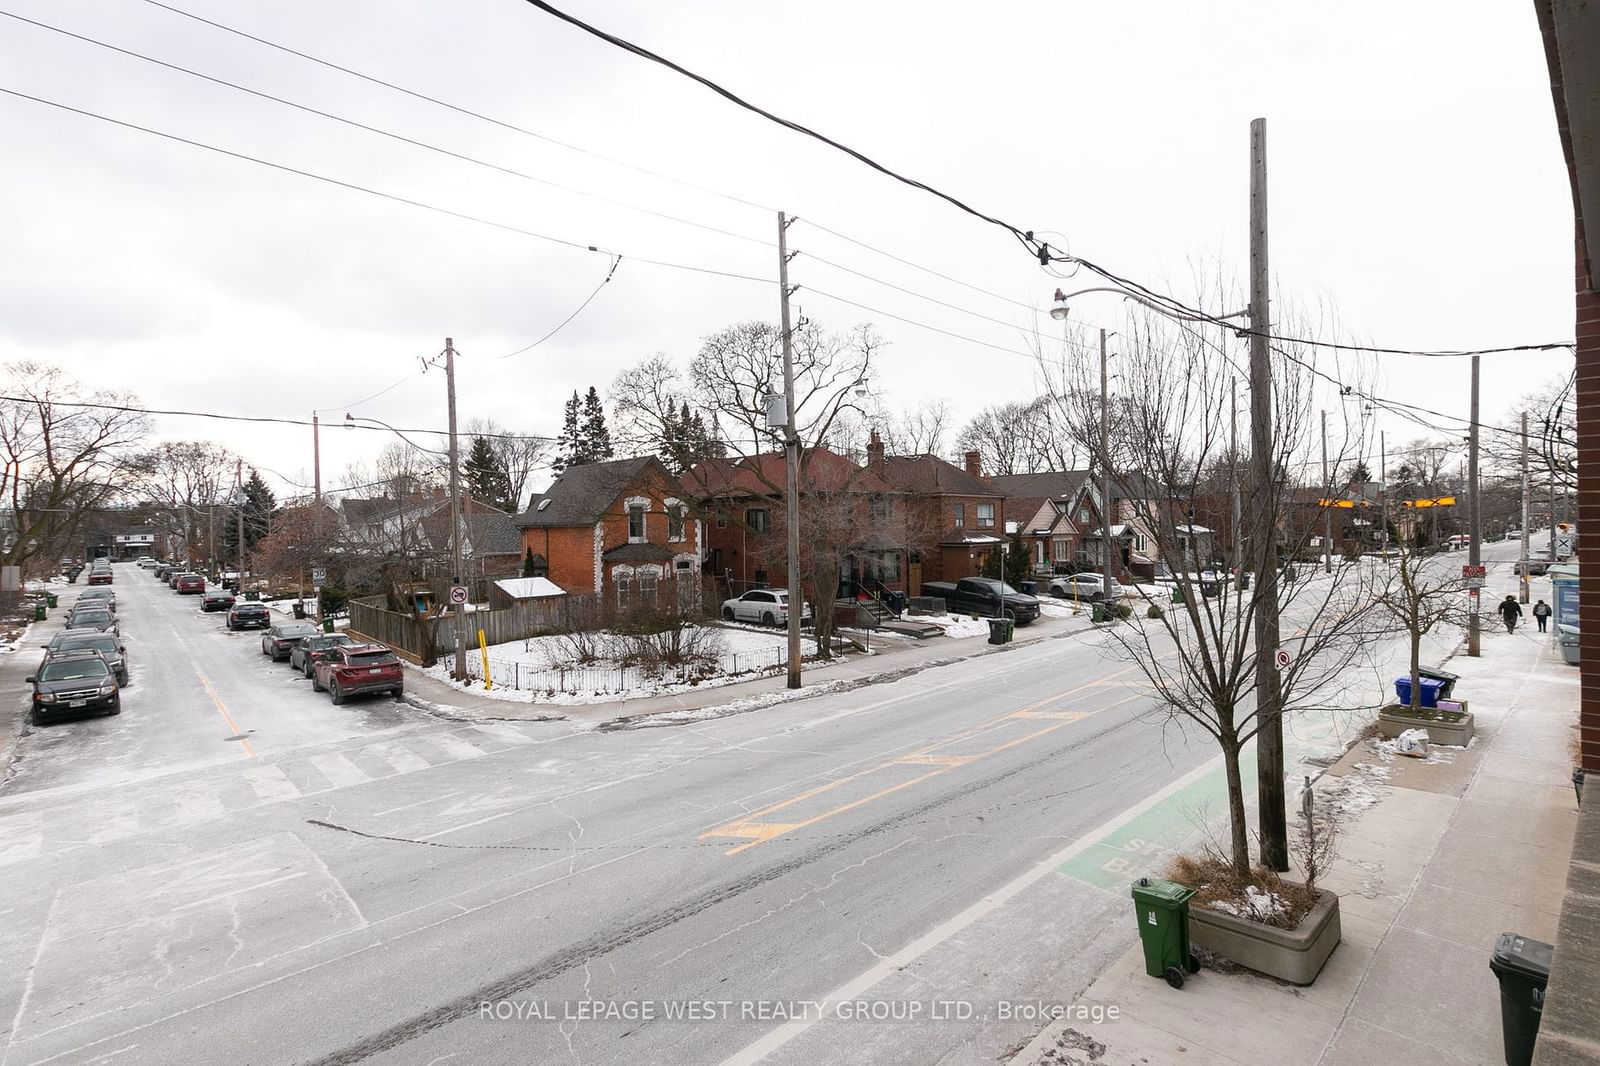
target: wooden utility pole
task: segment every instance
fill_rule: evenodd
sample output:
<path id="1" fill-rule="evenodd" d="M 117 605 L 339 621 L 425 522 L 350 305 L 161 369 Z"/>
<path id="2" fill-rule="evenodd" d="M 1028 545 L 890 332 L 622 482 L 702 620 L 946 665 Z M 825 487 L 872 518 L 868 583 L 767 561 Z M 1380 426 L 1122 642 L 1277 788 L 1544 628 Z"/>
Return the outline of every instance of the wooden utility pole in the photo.
<path id="1" fill-rule="evenodd" d="M 449 443 L 448 447 L 450 496 L 452 568 L 452 586 L 462 585 L 463 565 L 461 526 L 461 499 L 458 454 L 457 413 L 453 340 L 447 336 L 444 350 L 446 378 Z M 455 628 L 455 650 L 453 676 L 458 682 L 466 679 L 466 612 L 464 603 L 453 604 Z"/>
<path id="2" fill-rule="evenodd" d="M 786 239 L 788 220 L 781 210 L 778 215 L 779 276 L 785 402 L 786 510 L 786 562 L 788 589 L 787 638 L 787 688 L 801 688 L 801 623 L 804 607 L 803 590 L 799 568 L 800 531 L 799 526 L 799 441 L 796 425 L 790 298 L 787 267 L 789 258 Z M 817 612 L 824 610 L 824 590 L 818 589 Z"/>
<path id="3" fill-rule="evenodd" d="M 1523 411 L 1521 417 L 1521 481 L 1522 499 L 1520 528 L 1521 540 L 1520 553 L 1519 602 L 1525 604 L 1530 601 L 1530 577 L 1528 573 L 1528 561 L 1530 545 L 1529 523 L 1530 517 L 1530 490 L 1531 486 L 1529 468 L 1528 429 L 1528 412 Z"/>
<path id="4" fill-rule="evenodd" d="M 1469 536 L 1469 565 L 1476 566 L 1481 564 L 1481 525 L 1479 481 L 1479 413 L 1480 357 L 1475 355 L 1471 357 L 1469 447 L 1467 480 Z M 1481 589 L 1473 588 L 1469 590 L 1469 607 L 1470 613 L 1467 646 L 1467 654 L 1471 657 L 1480 656 L 1481 626 L 1480 621 Z"/>
<path id="5" fill-rule="evenodd" d="M 1103 538 L 1102 595 L 1101 600 L 1103 611 L 1107 612 L 1111 609 L 1112 557 L 1112 484 L 1109 445 L 1109 407 L 1107 333 L 1102 327 L 1099 331 L 1100 386 L 1101 395 L 1100 414 L 1100 443 L 1103 460 L 1102 469 L 1102 530 Z"/>
<path id="6" fill-rule="evenodd" d="M 1322 476 L 1325 491 L 1331 500 L 1333 493 L 1333 487 L 1329 476 L 1327 452 L 1327 412 L 1323 409 L 1320 413 L 1321 425 L 1321 454 Z M 1324 574 L 1331 574 L 1332 570 L 1331 560 L 1332 544 L 1332 507 L 1324 509 L 1325 522 L 1324 541 Z"/>
<path id="7" fill-rule="evenodd" d="M 1232 569 L 1236 593 L 1243 570 L 1242 547 L 1242 508 L 1237 459 L 1238 442 L 1236 393 L 1237 377 L 1230 377 L 1230 472 L 1231 494 L 1231 520 L 1232 524 L 1230 564 Z"/>
<path id="8" fill-rule="evenodd" d="M 1282 693 L 1275 655 L 1280 643 L 1276 538 L 1274 410 L 1269 341 L 1271 329 L 1268 252 L 1268 216 L 1265 118 L 1256 118 L 1250 124 L 1250 362 L 1253 522 L 1251 547 L 1256 573 L 1254 608 L 1258 779 L 1258 817 L 1262 865 L 1277 872 L 1289 869 L 1282 724 Z"/>

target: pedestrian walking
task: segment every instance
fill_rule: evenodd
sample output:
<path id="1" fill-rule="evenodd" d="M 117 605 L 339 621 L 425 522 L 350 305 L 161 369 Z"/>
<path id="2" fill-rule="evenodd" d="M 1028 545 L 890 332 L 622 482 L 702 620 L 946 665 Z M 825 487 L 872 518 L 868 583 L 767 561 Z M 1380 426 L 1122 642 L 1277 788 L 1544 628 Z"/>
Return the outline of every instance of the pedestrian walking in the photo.
<path id="1" fill-rule="evenodd" d="M 1522 612 L 1520 606 L 1513 595 L 1507 595 L 1498 608 L 1498 612 L 1502 618 L 1508 633 L 1513 633 L 1518 620 Z"/>
<path id="2" fill-rule="evenodd" d="M 1541 599 L 1535 605 L 1532 610 L 1533 617 L 1537 620 L 1538 632 L 1543 633 L 1547 632 L 1548 620 L 1552 613 L 1552 608 Z"/>

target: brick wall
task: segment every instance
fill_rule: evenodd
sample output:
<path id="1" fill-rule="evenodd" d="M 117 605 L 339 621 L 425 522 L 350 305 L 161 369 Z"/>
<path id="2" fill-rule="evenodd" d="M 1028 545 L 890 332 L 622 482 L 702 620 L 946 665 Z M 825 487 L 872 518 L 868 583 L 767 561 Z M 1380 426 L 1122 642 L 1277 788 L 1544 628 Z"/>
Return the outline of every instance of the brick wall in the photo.
<path id="1" fill-rule="evenodd" d="M 1586 273 L 1581 245 L 1578 249 L 1576 287 L 1576 379 L 1579 485 L 1577 493 L 1580 573 L 1581 680 L 1580 725 L 1583 767 L 1590 775 L 1600 774 L 1600 297 Z"/>
<path id="2" fill-rule="evenodd" d="M 571 527 L 567 528 L 531 528 L 523 530 L 524 548 L 544 556 L 548 563 L 548 578 L 569 593 L 594 593 L 593 568 L 593 527 Z"/>

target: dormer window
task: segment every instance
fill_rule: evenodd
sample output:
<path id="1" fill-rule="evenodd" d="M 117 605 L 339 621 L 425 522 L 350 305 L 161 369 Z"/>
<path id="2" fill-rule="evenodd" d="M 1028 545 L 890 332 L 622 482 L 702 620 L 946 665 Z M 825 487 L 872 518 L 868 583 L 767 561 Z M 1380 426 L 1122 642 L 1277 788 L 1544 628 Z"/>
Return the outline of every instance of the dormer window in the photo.
<path id="1" fill-rule="evenodd" d="M 646 540 L 646 507 L 642 504 L 630 504 L 627 511 L 628 517 L 628 536 L 630 542 L 642 542 Z"/>

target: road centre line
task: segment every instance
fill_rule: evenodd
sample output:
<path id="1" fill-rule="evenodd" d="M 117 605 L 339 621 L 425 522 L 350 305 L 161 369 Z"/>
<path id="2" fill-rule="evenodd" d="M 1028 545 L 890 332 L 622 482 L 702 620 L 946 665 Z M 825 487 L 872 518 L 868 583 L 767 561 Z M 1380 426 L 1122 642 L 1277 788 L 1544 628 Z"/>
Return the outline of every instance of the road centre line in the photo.
<path id="1" fill-rule="evenodd" d="M 233 720 L 209 679 L 196 665 L 194 669 L 204 688 L 218 711 L 224 720 L 233 731 L 233 735 L 243 737 L 240 742 L 241 747 L 248 757 L 255 758 L 255 752 L 244 732 Z"/>

